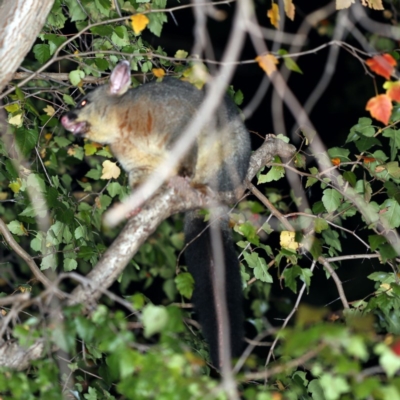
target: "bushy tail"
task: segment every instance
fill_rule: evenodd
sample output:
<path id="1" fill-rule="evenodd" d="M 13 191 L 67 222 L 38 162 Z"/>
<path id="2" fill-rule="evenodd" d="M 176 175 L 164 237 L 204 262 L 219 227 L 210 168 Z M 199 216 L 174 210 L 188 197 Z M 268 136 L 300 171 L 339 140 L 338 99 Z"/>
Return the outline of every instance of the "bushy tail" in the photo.
<path id="1" fill-rule="evenodd" d="M 190 243 L 185 252 L 185 258 L 189 271 L 193 275 L 195 282 L 193 297 L 194 306 L 198 314 L 204 337 L 209 345 L 211 358 L 214 365 L 219 367 L 219 331 L 212 277 L 214 268 L 213 253 L 210 228 L 204 229 L 208 226 L 204 221 L 204 217 L 198 215 L 195 210 L 185 214 L 185 242 Z M 235 251 L 227 218 L 221 218 L 218 222 L 223 244 L 223 252 L 225 263 L 225 296 L 228 310 L 231 352 L 232 357 L 239 357 L 243 346 L 243 324 L 244 320 L 242 300 L 242 285 L 238 260 Z"/>

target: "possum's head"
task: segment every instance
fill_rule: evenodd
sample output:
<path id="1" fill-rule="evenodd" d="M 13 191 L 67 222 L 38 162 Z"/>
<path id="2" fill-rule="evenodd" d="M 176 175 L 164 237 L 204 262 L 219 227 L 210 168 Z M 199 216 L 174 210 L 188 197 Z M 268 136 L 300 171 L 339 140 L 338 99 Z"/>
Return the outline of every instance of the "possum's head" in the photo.
<path id="1" fill-rule="evenodd" d="M 130 83 L 130 66 L 128 61 L 121 61 L 114 69 L 111 74 L 109 84 L 101 86 L 93 90 L 79 102 L 76 108 L 70 111 L 61 118 L 61 122 L 65 129 L 70 131 L 75 135 L 81 136 L 100 143 L 109 144 L 114 142 L 119 139 L 119 132 L 118 123 L 119 117 L 118 108 L 121 98 L 128 90 Z"/>

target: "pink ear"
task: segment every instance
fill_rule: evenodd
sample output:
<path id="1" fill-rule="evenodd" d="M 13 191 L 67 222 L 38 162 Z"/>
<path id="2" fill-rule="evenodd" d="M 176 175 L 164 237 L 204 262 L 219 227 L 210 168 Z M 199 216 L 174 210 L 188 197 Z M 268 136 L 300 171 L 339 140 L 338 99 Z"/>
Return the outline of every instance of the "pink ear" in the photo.
<path id="1" fill-rule="evenodd" d="M 127 91 L 129 87 L 131 82 L 130 78 L 130 65 L 127 60 L 123 60 L 115 66 L 112 72 L 110 77 L 109 90 L 110 94 L 113 95 L 119 96 L 123 94 Z"/>

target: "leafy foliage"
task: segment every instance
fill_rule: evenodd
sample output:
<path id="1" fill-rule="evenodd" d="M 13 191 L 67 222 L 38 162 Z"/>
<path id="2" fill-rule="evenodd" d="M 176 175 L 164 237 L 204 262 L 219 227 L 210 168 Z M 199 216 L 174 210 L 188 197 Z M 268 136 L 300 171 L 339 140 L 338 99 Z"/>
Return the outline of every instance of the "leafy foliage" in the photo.
<path id="1" fill-rule="evenodd" d="M 160 79 L 170 73 L 203 86 L 207 69 L 188 56 L 187 49 L 175 51 L 175 58 L 168 58 L 162 48 L 154 48 L 141 36 L 149 32 L 158 38 L 167 19 L 165 0 L 141 1 L 103 0 L 56 0 L 41 34 L 24 65 L 32 71 L 62 55 L 61 69 L 69 72 L 70 88 L 60 84 L 54 91 L 54 83 L 40 75 L 4 98 L 9 127 L 0 144 L 0 214 L 16 244 L 11 245 L 4 234 L 0 285 L 4 299 L 16 292 L 32 294 L 28 302 L 2 303 L 3 332 L 25 349 L 41 340 L 45 343 L 42 357 L 32 362 L 28 372 L 1 368 L 0 389 L 2 399 L 57 399 L 67 395 L 80 399 L 182 399 L 227 398 L 209 365 L 207 350 L 186 303 L 190 301 L 195 283 L 179 257 L 184 242 L 180 215 L 165 221 L 141 248 L 112 289 L 114 297 L 106 294 L 88 315 L 81 306 L 67 307 L 57 300 L 53 304 L 16 253 L 16 247 L 26 250 L 42 271 L 57 274 L 56 285 L 68 295 L 77 283 L 77 273 L 87 275 L 119 232 L 102 227 L 102 216 L 113 204 L 126 198 L 129 191 L 126 174 L 116 165 L 107 146 L 78 141 L 60 127 L 58 119 L 69 105 L 74 105 L 88 82 L 101 82 L 101 72 L 109 72 L 123 55 L 130 58 L 132 70 Z M 256 337 L 254 354 L 246 358 L 236 378 L 243 399 L 400 399 L 399 369 L 400 297 L 398 262 L 400 245 L 396 231 L 400 224 L 400 171 L 398 154 L 400 146 L 400 108 L 391 102 L 398 102 L 398 82 L 386 83 L 387 94 L 377 96 L 369 107 L 372 116 L 386 125 L 382 128 L 366 117 L 354 117 L 353 126 L 349 126 L 347 139 L 324 151 L 314 152 L 312 136 L 306 135 L 291 163 L 284 164 L 278 156 L 258 176 L 259 197 L 244 200 L 230 216 L 241 261 L 249 336 Z M 271 78 L 277 70 L 278 57 L 284 57 L 287 70 L 303 72 L 284 48 L 279 52 L 256 57 L 259 65 Z M 340 306 L 317 308 L 300 302 L 304 295 L 333 289 Z M 304 198 L 282 186 L 287 167 L 304 179 Z M 350 283 L 343 284 L 353 262 L 372 289 L 365 295 Z M 373 71 L 389 79 L 393 72 L 395 57 L 381 56 L 390 63 L 387 70 L 374 57 L 367 63 Z M 275 3 L 268 15 L 275 27 L 279 22 L 279 7 Z M 296 10 L 292 1 L 284 1 L 287 17 L 293 20 Z M 243 101 L 242 92 L 229 90 L 238 105 Z M 266 337 L 274 344 L 267 349 L 259 344 Z M 378 96 L 387 96 L 385 112 Z M 349 7 L 352 1 L 340 1 L 339 8 Z M 370 8 L 381 7 L 380 1 L 368 2 Z M 30 99 L 40 86 L 36 101 Z M 274 323 L 267 318 L 273 310 Z M 127 18 L 121 22 L 119 11 Z"/>

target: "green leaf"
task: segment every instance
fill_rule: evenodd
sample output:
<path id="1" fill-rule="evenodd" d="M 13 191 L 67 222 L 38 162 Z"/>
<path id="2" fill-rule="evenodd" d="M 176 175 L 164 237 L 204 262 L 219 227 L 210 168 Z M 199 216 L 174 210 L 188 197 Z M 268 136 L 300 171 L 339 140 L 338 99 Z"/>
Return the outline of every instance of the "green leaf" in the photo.
<path id="1" fill-rule="evenodd" d="M 376 145 L 381 146 L 381 141 L 374 137 L 368 137 L 362 136 L 355 144 L 357 148 L 360 152 L 364 152 L 370 149 L 374 146 Z"/>
<path id="2" fill-rule="evenodd" d="M 72 85 L 77 86 L 81 83 L 82 79 L 84 79 L 85 75 L 85 72 L 80 70 L 74 70 L 69 73 L 69 79 L 72 84 Z"/>
<path id="3" fill-rule="evenodd" d="M 337 190 L 333 189 L 325 189 L 323 193 L 324 193 L 322 197 L 322 201 L 325 207 L 328 212 L 332 212 L 336 211 L 339 207 L 342 201 L 343 197 Z"/>
<path id="4" fill-rule="evenodd" d="M 100 169 L 91 169 L 87 174 L 86 172 L 85 176 L 95 180 L 99 180 L 102 174 L 102 173 Z"/>
<path id="5" fill-rule="evenodd" d="M 396 148 L 400 148 L 400 130 L 391 128 L 388 128 L 383 131 L 382 136 L 390 138 L 394 140 L 394 144 Z"/>
<path id="6" fill-rule="evenodd" d="M 104 71 L 108 69 L 109 67 L 109 62 L 105 59 L 100 58 L 96 58 L 95 60 L 95 64 L 97 68 L 101 71 Z"/>
<path id="7" fill-rule="evenodd" d="M 72 142 L 68 139 L 64 137 L 60 136 L 56 136 L 55 138 L 54 136 L 54 141 L 60 148 L 64 148 L 69 146 Z"/>
<path id="8" fill-rule="evenodd" d="M 235 230 L 244 235 L 247 240 L 253 244 L 258 245 L 259 243 L 259 238 L 256 227 L 252 224 L 247 221 L 235 227 Z"/>
<path id="9" fill-rule="evenodd" d="M 301 268 L 297 265 L 285 269 L 282 274 L 284 278 L 285 286 L 292 290 L 295 293 L 297 293 L 297 282 L 296 278 L 301 275 Z"/>
<path id="10" fill-rule="evenodd" d="M 378 249 L 382 244 L 387 243 L 386 239 L 384 236 L 378 235 L 372 235 L 368 236 L 368 241 L 371 247 L 371 251 L 374 251 Z"/>
<path id="11" fill-rule="evenodd" d="M 30 153 L 34 148 L 38 140 L 39 135 L 37 130 L 30 129 L 26 129 L 22 127 L 18 128 L 15 134 L 16 141 L 18 145 L 19 150 L 20 150 L 24 157 L 28 157 Z"/>
<path id="12" fill-rule="evenodd" d="M 53 55 L 60 45 L 61 45 L 68 39 L 65 37 L 54 34 L 45 34 L 44 37 L 44 39 L 48 40 L 50 48 L 50 54 Z"/>
<path id="13" fill-rule="evenodd" d="M 96 252 L 94 248 L 93 247 L 85 246 L 81 246 L 79 247 L 78 258 L 81 258 L 86 261 L 89 261 L 92 256 L 96 254 Z M 80 233 L 77 234 L 80 235 Z M 76 235 L 76 230 L 75 233 Z"/>
<path id="14" fill-rule="evenodd" d="M 107 190 L 111 197 L 113 198 L 118 195 L 120 195 L 122 190 L 121 185 L 117 182 L 112 182 L 107 186 Z"/>
<path id="15" fill-rule="evenodd" d="M 33 47 L 33 52 L 35 56 L 35 57 L 40 64 L 43 64 L 50 59 L 50 46 L 46 44 L 38 44 Z"/>
<path id="16" fill-rule="evenodd" d="M 44 257 L 43 258 L 40 265 L 41 265 L 41 270 L 45 270 L 50 268 L 53 270 L 55 270 L 57 266 L 57 262 L 56 258 L 54 254 L 50 254 Z"/>
<path id="17" fill-rule="evenodd" d="M 117 27 L 116 27 L 111 37 L 112 42 L 117 46 L 121 47 L 128 46 L 130 42 L 128 32 L 126 27 L 121 25 Z"/>
<path id="18" fill-rule="evenodd" d="M 267 174 L 261 174 L 261 172 L 258 176 L 258 184 L 272 182 L 270 181 L 275 181 L 279 180 L 283 177 L 285 176 L 285 171 L 284 167 L 280 166 L 273 166 L 268 172 Z M 281 159 L 277 156 L 275 156 L 273 162 L 276 163 L 281 163 Z"/>
<path id="19" fill-rule="evenodd" d="M 316 232 L 316 233 L 320 233 L 324 230 L 328 229 L 329 226 L 325 219 L 321 218 L 316 218 L 314 222 L 314 228 Z"/>
<path id="20" fill-rule="evenodd" d="M 283 60 L 286 67 L 287 68 L 292 71 L 295 72 L 302 74 L 304 73 L 302 71 L 296 62 L 290 57 L 283 57 Z M 279 55 L 286 55 L 289 53 L 284 49 L 279 49 L 278 52 Z"/>
<path id="21" fill-rule="evenodd" d="M 355 173 L 351 171 L 345 171 L 343 174 L 343 178 L 348 182 L 349 182 L 352 187 L 354 187 L 356 185 L 357 179 Z"/>
<path id="22" fill-rule="evenodd" d="M 318 379 L 315 379 L 311 381 L 308 386 L 308 392 L 310 392 L 313 400 L 326 400 L 323 390 Z"/>
<path id="23" fill-rule="evenodd" d="M 255 277 L 263 282 L 272 283 L 273 279 L 268 271 L 268 267 L 266 261 L 262 258 L 255 252 L 249 253 L 245 251 L 243 254 L 244 258 L 247 263 L 249 267 L 253 269 L 254 275 Z"/>
<path id="24" fill-rule="evenodd" d="M 147 27 L 152 33 L 158 37 L 160 37 L 162 29 L 163 23 L 168 21 L 167 17 L 165 13 L 150 13 L 146 15 L 149 19 L 149 23 Z"/>
<path id="25" fill-rule="evenodd" d="M 400 227 L 400 206 L 398 202 L 393 199 L 387 199 L 381 206 L 381 210 L 386 210 L 384 209 L 388 210 L 382 214 L 382 218 L 386 220 L 391 229 Z"/>
<path id="26" fill-rule="evenodd" d="M 400 205 L 400 190 L 399 186 L 395 184 L 396 183 L 390 181 L 386 181 L 384 184 L 384 186 L 387 191 L 388 196 L 394 198 Z"/>
<path id="27" fill-rule="evenodd" d="M 379 363 L 385 371 L 389 377 L 393 377 L 400 368 L 400 357 L 395 354 L 390 348 L 383 343 L 379 343 L 379 344 L 375 346 L 374 350 L 375 354 L 379 355 Z"/>
<path id="28" fill-rule="evenodd" d="M 387 243 L 388 244 L 384 244 L 379 247 L 379 252 L 382 258 L 382 262 L 384 263 L 388 260 L 393 259 L 395 259 L 398 255 L 396 251 L 393 247 L 393 246 Z"/>
<path id="29" fill-rule="evenodd" d="M 339 233 L 336 231 L 329 229 L 322 232 L 322 235 L 326 243 L 327 244 L 335 249 L 340 252 L 342 251 L 341 244 L 339 238 Z"/>
<path id="30" fill-rule="evenodd" d="M 30 246 L 33 250 L 37 252 L 41 252 L 42 248 L 43 238 L 38 236 L 35 238 L 31 240 Z"/>
<path id="31" fill-rule="evenodd" d="M 386 169 L 390 176 L 391 176 L 395 179 L 399 179 L 400 177 L 400 169 L 397 161 L 395 162 L 388 162 L 386 165 Z"/>
<path id="32" fill-rule="evenodd" d="M 335 400 L 339 399 L 341 395 L 350 391 L 350 387 L 345 378 L 341 376 L 334 376 L 330 374 L 326 373 L 321 376 L 320 381 L 321 386 L 324 392 L 326 400 Z"/>
<path id="33" fill-rule="evenodd" d="M 392 282 L 394 279 L 392 274 L 386 272 L 380 271 L 376 272 L 375 272 L 367 276 L 368 279 L 378 282 Z"/>
<path id="34" fill-rule="evenodd" d="M 309 177 L 308 176 L 306 184 L 306 188 L 310 187 L 315 184 L 318 180 L 317 178 Z M 317 175 L 319 172 L 317 168 L 315 167 L 313 167 L 309 169 L 310 174 L 315 175 Z"/>
<path id="35" fill-rule="evenodd" d="M 180 294 L 188 299 L 190 299 L 192 296 L 193 291 L 195 282 L 191 274 L 186 272 L 185 273 L 181 273 L 175 278 L 175 282 L 177 289 Z"/>
<path id="36" fill-rule="evenodd" d="M 86 20 L 87 19 L 87 15 L 82 8 L 82 6 L 75 0 L 64 0 L 67 5 L 71 19 L 71 22 Z"/>
<path id="37" fill-rule="evenodd" d="M 347 148 L 334 147 L 327 150 L 327 151 L 330 158 L 340 158 L 340 160 L 346 162 L 346 161 L 350 161 L 349 154 L 350 154 L 350 150 L 346 149 Z"/>
<path id="38" fill-rule="evenodd" d="M 71 96 L 66 94 L 63 95 L 63 100 L 65 103 L 74 107 L 75 106 L 75 102 Z"/>
<path id="39" fill-rule="evenodd" d="M 142 320 L 144 327 L 144 336 L 147 338 L 155 334 L 160 332 L 164 329 L 167 324 L 168 320 L 168 313 L 164 306 L 156 306 L 152 304 L 148 304 L 143 310 L 142 315 Z"/>
<path id="40" fill-rule="evenodd" d="M 94 35 L 105 36 L 110 36 L 114 33 L 114 29 L 112 26 L 108 25 L 100 25 L 102 26 L 97 26 L 90 29 L 90 30 Z"/>
<path id="41" fill-rule="evenodd" d="M 22 223 L 17 220 L 13 220 L 15 221 L 11 221 L 7 226 L 11 233 L 12 233 L 19 236 L 23 236 L 27 235 L 27 232 Z"/>
<path id="42" fill-rule="evenodd" d="M 72 271 L 76 269 L 78 265 L 76 260 L 75 259 L 65 258 L 63 263 L 64 271 L 68 272 Z"/>
<path id="43" fill-rule="evenodd" d="M 86 238 L 86 231 L 85 227 L 81 226 L 80 226 L 76 228 L 74 232 L 75 239 Z"/>
<path id="44" fill-rule="evenodd" d="M 95 4 L 100 13 L 107 17 L 109 17 L 111 6 L 111 0 L 95 0 Z"/>

